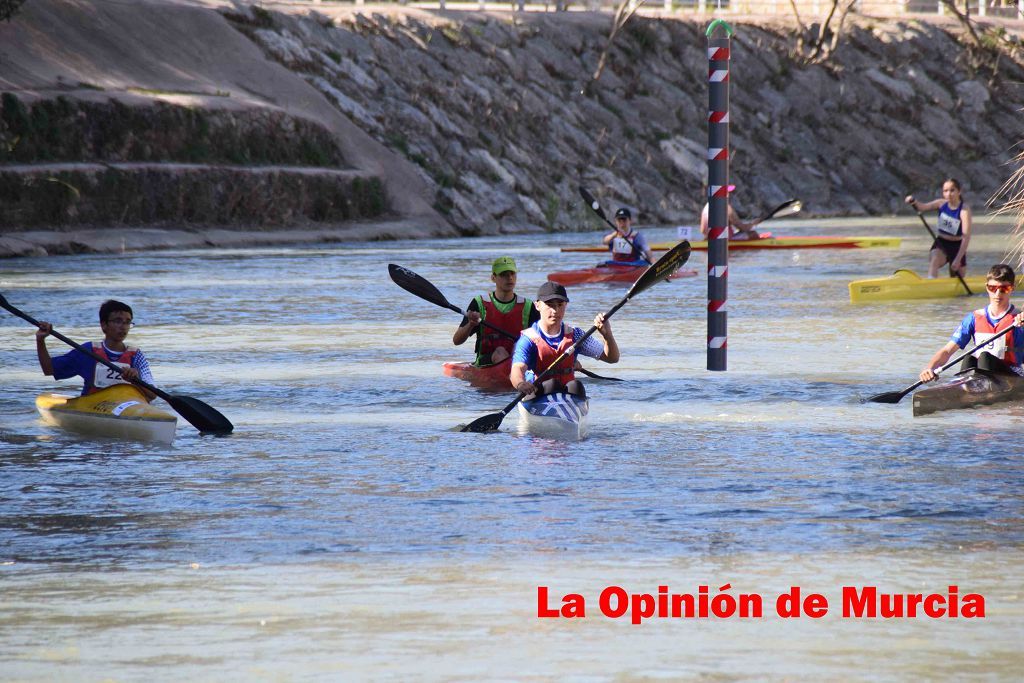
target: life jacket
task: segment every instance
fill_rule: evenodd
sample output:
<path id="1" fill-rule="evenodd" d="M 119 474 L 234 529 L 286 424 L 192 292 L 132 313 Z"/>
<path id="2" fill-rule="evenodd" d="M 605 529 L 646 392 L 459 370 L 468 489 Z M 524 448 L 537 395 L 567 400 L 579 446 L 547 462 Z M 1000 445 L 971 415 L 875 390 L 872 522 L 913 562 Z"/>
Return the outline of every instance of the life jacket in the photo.
<path id="1" fill-rule="evenodd" d="M 960 216 L 964 205 L 962 200 L 960 204 L 955 211 L 949 207 L 948 203 L 944 203 L 939 209 L 938 213 L 937 226 L 939 235 L 949 238 L 953 238 L 962 236 L 962 224 Z"/>
<path id="2" fill-rule="evenodd" d="M 92 377 L 86 377 L 83 395 L 95 393 L 107 387 L 117 384 L 128 384 L 121 375 L 102 363 L 94 362 L 94 371 Z M 92 351 L 97 355 L 122 368 L 129 368 L 133 359 L 140 350 L 136 347 L 126 347 L 125 351 L 112 356 L 101 341 L 91 343 Z"/>
<path id="3" fill-rule="evenodd" d="M 998 333 L 1012 326 L 1017 312 L 1015 307 L 1011 305 L 1007 312 L 1001 317 L 997 324 L 993 326 L 987 313 L 987 307 L 974 311 L 974 345 L 981 344 Z M 1002 360 L 1010 366 L 1020 365 L 1020 360 L 1016 356 L 1012 344 L 1007 345 L 1007 338 L 1012 337 L 1014 333 L 1012 332 L 994 340 L 973 354 L 978 357 L 982 352 L 986 352 Z"/>
<path id="4" fill-rule="evenodd" d="M 613 261 L 632 261 L 639 260 L 641 257 L 638 249 L 634 246 L 634 242 L 638 233 L 633 229 L 625 237 L 617 233 L 610 243 L 609 246 Z M 633 238 L 631 240 L 626 238 Z"/>
<path id="5" fill-rule="evenodd" d="M 515 304 L 504 314 L 494 303 L 493 293 L 490 293 L 486 301 L 480 296 L 474 297 L 482 320 L 507 332 L 512 337 L 507 337 L 481 324 L 479 330 L 476 348 L 476 365 L 490 365 L 491 355 L 497 348 L 505 348 L 511 356 L 520 331 L 529 326 L 531 313 L 534 308 L 532 300 L 516 295 Z"/>
<path id="6" fill-rule="evenodd" d="M 557 347 L 552 347 L 533 325 L 523 330 L 522 334 L 528 337 L 535 344 L 537 351 L 537 364 L 534 371 L 538 376 L 542 373 L 563 353 L 572 346 L 573 334 L 573 328 L 567 328 L 563 323 L 562 330 L 563 336 Z M 544 379 L 553 378 L 565 384 L 575 379 L 574 370 L 575 352 L 566 355 L 551 372 Z"/>

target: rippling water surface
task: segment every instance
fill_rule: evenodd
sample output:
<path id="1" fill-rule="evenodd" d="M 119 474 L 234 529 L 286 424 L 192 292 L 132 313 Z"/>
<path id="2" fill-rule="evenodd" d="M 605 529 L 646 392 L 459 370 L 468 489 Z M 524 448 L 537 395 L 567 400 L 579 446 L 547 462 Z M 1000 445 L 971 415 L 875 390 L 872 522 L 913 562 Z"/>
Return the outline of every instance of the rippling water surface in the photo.
<path id="1" fill-rule="evenodd" d="M 593 234 L 18 259 L 0 263 L 0 289 L 11 303 L 79 341 L 100 338 L 95 309 L 109 295 L 132 304 L 138 326 L 129 338 L 150 357 L 158 387 L 210 403 L 236 423 L 230 438 L 202 437 L 182 419 L 172 447 L 83 439 L 42 426 L 33 407 L 34 396 L 55 386 L 37 370 L 32 328 L 12 315 L 0 317 L 0 586 L 0 668 L 17 679 L 183 677 L 212 679 L 264 677 L 403 678 L 428 672 L 439 678 L 675 676 L 847 678 L 858 658 L 873 657 L 884 678 L 944 677 L 968 671 L 1011 680 L 1022 663 L 1017 645 L 1024 634 L 1021 405 L 912 418 L 910 398 L 897 405 L 860 404 L 867 395 L 907 387 L 968 309 L 983 305 L 984 298 L 851 306 L 845 284 L 906 266 L 925 271 L 928 243 L 918 222 L 795 221 L 772 226 L 777 234 L 885 234 L 905 237 L 901 249 L 733 252 L 730 264 L 729 371 L 705 371 L 706 299 L 705 256 L 695 251 L 690 263 L 702 276 L 661 284 L 637 296 L 611 319 L 624 358 L 613 367 L 590 361 L 589 369 L 627 381 L 590 383 L 592 435 L 576 445 L 518 435 L 514 412 L 496 435 L 461 434 L 454 428 L 506 404 L 512 395 L 486 394 L 440 374 L 440 363 L 472 355 L 450 343 L 459 316 L 407 294 L 388 279 L 386 263 L 399 263 L 425 276 L 461 307 L 489 284 L 489 261 L 507 252 L 518 259 L 520 291 L 531 296 L 547 272 L 591 265 L 597 254 L 560 254 L 557 247 L 597 241 Z M 945 591 L 948 584 L 986 593 L 991 614 L 984 621 L 876 620 L 656 622 L 638 626 L 594 617 L 574 623 L 536 619 L 536 586 L 552 582 L 568 593 L 618 582 L 653 593 L 661 583 L 690 593 L 702 582 L 766 594 L 800 582 L 824 593 L 868 581 L 895 591 Z M 619 300 L 626 289 L 604 285 L 572 288 L 568 319 L 584 327 Z M 970 253 L 971 273 L 1001 259 L 1009 244 L 1006 224 L 981 224 Z M 764 662 L 763 670 L 730 658 L 742 656 Z"/>

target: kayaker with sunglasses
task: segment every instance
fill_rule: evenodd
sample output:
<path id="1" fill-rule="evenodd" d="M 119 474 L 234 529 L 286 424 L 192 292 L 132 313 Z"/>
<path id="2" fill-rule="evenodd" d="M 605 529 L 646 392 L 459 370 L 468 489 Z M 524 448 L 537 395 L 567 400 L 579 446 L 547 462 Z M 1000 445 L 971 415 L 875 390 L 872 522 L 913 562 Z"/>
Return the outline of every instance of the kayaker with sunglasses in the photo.
<path id="1" fill-rule="evenodd" d="M 76 349 L 55 358 L 51 358 L 45 340 L 52 330 L 52 323 L 39 320 L 39 328 L 36 332 L 37 357 L 43 373 L 58 380 L 79 376 L 84 380 L 82 395 L 87 395 L 116 384 L 128 384 L 131 379 L 139 379 L 150 384 L 154 383 L 148 361 L 140 349 L 124 344 L 130 329 L 134 326 L 132 308 L 121 301 L 109 300 L 102 304 L 99 310 L 99 323 L 105 338 L 101 341 L 88 342 L 82 345 L 123 369 L 120 374 Z M 150 400 L 156 399 L 156 395 L 143 388 L 137 387 Z"/>
<path id="2" fill-rule="evenodd" d="M 1024 314 L 1011 304 L 1010 297 L 1013 291 L 1016 277 L 1013 269 L 1007 264 L 996 264 L 988 270 L 986 286 L 989 298 L 988 306 L 971 312 L 964 318 L 951 338 L 932 358 L 918 377 L 928 383 L 936 378 L 935 369 L 945 364 L 954 352 L 967 346 L 980 344 L 1011 326 L 1017 326 L 1013 331 L 997 339 L 974 355 L 965 359 L 962 369 L 976 367 L 980 370 L 994 372 L 1011 372 L 1024 376 L 1021 364 L 1024 359 Z"/>
<path id="3" fill-rule="evenodd" d="M 532 301 L 515 293 L 517 281 L 517 267 L 514 259 L 508 256 L 497 257 L 492 264 L 491 278 L 495 289 L 487 296 L 477 296 L 468 305 L 466 314 L 453 336 L 453 343 L 458 346 L 467 341 L 470 336 L 477 335 L 474 365 L 482 367 L 500 363 L 509 358 L 521 331 L 539 319 L 539 314 Z M 480 324 L 482 320 L 505 331 L 507 336 Z"/>
<path id="4" fill-rule="evenodd" d="M 948 262 L 951 275 L 957 273 L 963 278 L 966 274 L 966 256 L 971 236 L 972 214 L 970 207 L 965 203 L 962 193 L 960 181 L 954 178 L 947 178 L 942 185 L 942 197 L 928 202 L 919 202 L 912 195 L 904 198 L 918 213 L 938 209 L 937 226 L 937 234 L 930 249 L 929 278 L 936 278 L 941 267 Z"/>

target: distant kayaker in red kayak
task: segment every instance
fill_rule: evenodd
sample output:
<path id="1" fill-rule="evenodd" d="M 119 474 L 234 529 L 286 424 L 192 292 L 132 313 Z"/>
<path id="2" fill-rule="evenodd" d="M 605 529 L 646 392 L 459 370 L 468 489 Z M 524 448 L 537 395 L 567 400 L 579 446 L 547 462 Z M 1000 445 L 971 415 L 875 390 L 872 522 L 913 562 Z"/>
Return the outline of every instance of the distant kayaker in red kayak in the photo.
<path id="1" fill-rule="evenodd" d="M 36 332 L 37 357 L 43 373 L 58 380 L 79 376 L 84 380 L 82 395 L 90 394 L 115 384 L 128 384 L 128 380 L 139 379 L 150 384 L 154 383 L 148 361 L 140 349 L 124 344 L 130 328 L 134 326 L 132 308 L 126 304 L 112 299 L 102 304 L 99 310 L 99 322 L 104 335 L 103 342 L 88 342 L 82 345 L 123 369 L 120 374 L 97 362 L 92 358 L 76 349 L 56 358 L 51 358 L 45 340 L 52 330 L 52 323 L 39 320 L 39 328 Z M 151 401 L 157 396 L 143 388 L 138 387 Z"/>
<path id="2" fill-rule="evenodd" d="M 575 379 L 574 371 L 576 356 L 587 356 L 610 363 L 617 363 L 621 355 L 609 322 L 605 321 L 603 312 L 595 317 L 594 323 L 603 338 L 603 342 L 594 336 L 587 338 L 575 351 L 560 361 L 554 372 L 546 377 L 539 386 L 532 379 L 546 370 L 559 355 L 584 335 L 585 331 L 578 327 L 566 327 L 563 322 L 569 299 L 565 287 L 549 280 L 539 288 L 535 305 L 540 315 L 540 319 L 527 329 L 523 330 L 513 352 L 510 379 L 511 384 L 520 392 L 528 395 L 553 393 L 562 391 L 582 397 L 586 395 L 582 383 Z"/>
<path id="3" fill-rule="evenodd" d="M 937 277 L 939 269 L 948 262 L 951 273 L 958 273 L 962 277 L 966 275 L 966 257 L 971 235 L 972 221 L 972 211 L 962 198 L 960 181 L 954 178 L 947 178 L 943 183 L 941 198 L 926 202 L 919 202 L 912 195 L 905 197 L 905 202 L 919 212 L 938 209 L 937 235 L 930 249 L 929 278 Z"/>
<path id="4" fill-rule="evenodd" d="M 1011 372 L 1024 375 L 1020 365 L 1024 359 L 1024 315 L 1009 302 L 1016 278 L 1012 268 L 1005 264 L 996 264 L 988 270 L 986 286 L 990 302 L 986 307 L 967 314 L 951 338 L 932 358 L 918 377 L 928 383 L 936 378 L 934 369 L 945 364 L 954 352 L 967 346 L 980 344 L 1011 326 L 1017 326 L 1015 330 L 997 339 L 964 361 L 964 368 L 977 367 L 981 370 Z"/>
<path id="5" fill-rule="evenodd" d="M 532 300 L 516 295 L 517 269 L 515 260 L 508 256 L 502 256 L 493 261 L 491 278 L 496 288 L 485 299 L 483 295 L 475 297 L 470 303 L 466 313 L 453 336 L 453 343 L 458 346 L 464 344 L 471 335 L 477 335 L 475 365 L 482 366 L 500 363 L 509 358 L 521 331 L 540 318 Z M 505 331 L 507 336 L 479 324 L 482 320 Z"/>
<path id="6" fill-rule="evenodd" d="M 730 232 L 729 233 L 731 240 L 753 240 L 760 239 L 760 235 L 756 229 L 756 222 L 747 223 L 741 220 L 739 216 L 730 203 L 728 207 L 727 218 Z M 705 203 L 701 213 L 700 226 L 702 236 L 707 239 L 709 227 L 709 203 Z M 729 185 L 727 189 L 731 195 L 736 189 L 736 185 Z"/>
<path id="7" fill-rule="evenodd" d="M 627 208 L 621 207 L 615 212 L 616 230 L 603 236 L 603 244 L 608 246 L 613 261 L 620 262 L 640 262 L 653 263 L 652 253 L 645 237 L 638 231 L 631 227 L 632 212 Z"/>

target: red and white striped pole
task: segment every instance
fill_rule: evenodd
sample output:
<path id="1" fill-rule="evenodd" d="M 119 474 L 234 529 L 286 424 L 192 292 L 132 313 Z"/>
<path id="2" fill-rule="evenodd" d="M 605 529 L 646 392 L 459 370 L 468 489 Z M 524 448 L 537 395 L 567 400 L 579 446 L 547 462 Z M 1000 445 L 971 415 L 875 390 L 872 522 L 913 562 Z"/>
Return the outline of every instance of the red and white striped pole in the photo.
<path id="1" fill-rule="evenodd" d="M 729 116 L 729 84 L 730 48 L 732 29 L 724 20 L 716 19 L 707 28 L 709 71 L 708 145 L 708 306 L 707 370 L 724 372 L 727 368 L 727 308 L 728 256 Z M 718 27 L 724 28 L 724 37 L 712 37 Z"/>

